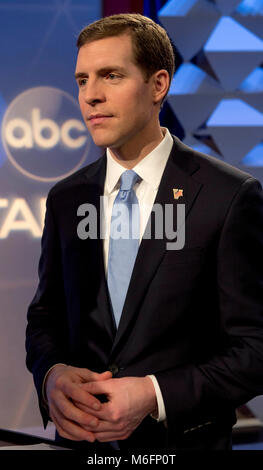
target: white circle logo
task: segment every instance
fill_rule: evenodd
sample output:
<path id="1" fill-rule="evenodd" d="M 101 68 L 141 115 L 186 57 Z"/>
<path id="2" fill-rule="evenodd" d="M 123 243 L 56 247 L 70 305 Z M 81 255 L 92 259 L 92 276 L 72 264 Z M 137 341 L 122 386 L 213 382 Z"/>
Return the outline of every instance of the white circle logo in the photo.
<path id="1" fill-rule="evenodd" d="M 69 175 L 80 168 L 87 156 L 90 144 L 90 137 L 84 124 L 81 119 L 78 103 L 71 95 L 62 90 L 51 87 L 37 87 L 25 91 L 16 97 L 10 104 L 5 113 L 2 124 L 2 139 L 5 150 L 10 161 L 19 172 L 32 179 L 44 182 L 50 182 L 58 180 Z"/>

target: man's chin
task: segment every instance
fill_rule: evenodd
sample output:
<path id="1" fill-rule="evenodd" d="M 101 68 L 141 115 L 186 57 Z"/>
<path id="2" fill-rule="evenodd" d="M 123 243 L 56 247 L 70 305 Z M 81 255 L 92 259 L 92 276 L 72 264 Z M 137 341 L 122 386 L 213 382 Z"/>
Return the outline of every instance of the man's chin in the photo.
<path id="1" fill-rule="evenodd" d="M 120 136 L 113 133 L 111 135 L 105 130 L 99 129 L 94 130 L 96 131 L 90 132 L 89 130 L 92 139 L 95 145 L 99 147 L 110 148 L 118 148 L 122 145 L 125 140 L 120 137 Z"/>
<path id="2" fill-rule="evenodd" d="M 102 148 L 106 148 L 110 147 L 107 142 L 98 142 L 94 141 L 94 144 L 98 147 Z"/>
<path id="3" fill-rule="evenodd" d="M 101 138 L 96 138 L 91 135 L 92 138 L 95 145 L 99 147 L 109 148 L 111 147 L 115 147 L 117 144 L 113 141 L 109 139 Z"/>

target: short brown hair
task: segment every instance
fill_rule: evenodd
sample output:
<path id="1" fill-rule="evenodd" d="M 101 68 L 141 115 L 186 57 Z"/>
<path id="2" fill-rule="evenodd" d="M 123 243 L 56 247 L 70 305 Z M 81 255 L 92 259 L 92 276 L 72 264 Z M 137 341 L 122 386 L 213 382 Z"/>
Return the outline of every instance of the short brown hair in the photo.
<path id="1" fill-rule="evenodd" d="M 144 74 L 146 80 L 148 80 L 152 74 L 164 68 L 169 74 L 170 84 L 174 73 L 175 63 L 173 48 L 170 40 L 164 28 L 159 25 L 149 18 L 136 13 L 126 13 L 108 16 L 98 20 L 88 25 L 81 31 L 77 40 L 77 44 L 78 50 L 87 43 L 96 40 L 127 33 L 131 35 L 135 61 L 136 65 L 139 66 Z"/>

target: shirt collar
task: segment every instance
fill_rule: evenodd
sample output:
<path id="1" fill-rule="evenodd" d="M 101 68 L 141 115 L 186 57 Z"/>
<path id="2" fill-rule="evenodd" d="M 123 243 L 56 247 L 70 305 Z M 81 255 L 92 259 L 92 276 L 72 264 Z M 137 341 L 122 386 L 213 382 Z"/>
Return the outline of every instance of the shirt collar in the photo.
<path id="1" fill-rule="evenodd" d="M 138 175 L 155 189 L 157 189 L 160 183 L 161 178 L 170 153 L 173 145 L 173 140 L 168 128 L 162 128 L 162 130 L 165 135 L 161 142 L 147 155 L 136 165 L 132 168 Z M 107 159 L 107 167 L 105 183 L 105 192 L 109 195 L 115 188 L 121 175 L 126 169 L 116 161 L 113 158 L 108 148 L 106 149 Z"/>

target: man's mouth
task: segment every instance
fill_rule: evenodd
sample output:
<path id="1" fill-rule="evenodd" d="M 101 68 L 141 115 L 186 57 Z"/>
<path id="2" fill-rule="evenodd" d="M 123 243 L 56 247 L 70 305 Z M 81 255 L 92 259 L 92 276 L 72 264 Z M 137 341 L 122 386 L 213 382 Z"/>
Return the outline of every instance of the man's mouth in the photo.
<path id="1" fill-rule="evenodd" d="M 91 114 L 88 118 L 89 123 L 92 125 L 100 124 L 108 120 L 108 119 L 114 117 L 111 115 L 106 115 L 99 113 L 95 114 Z"/>

